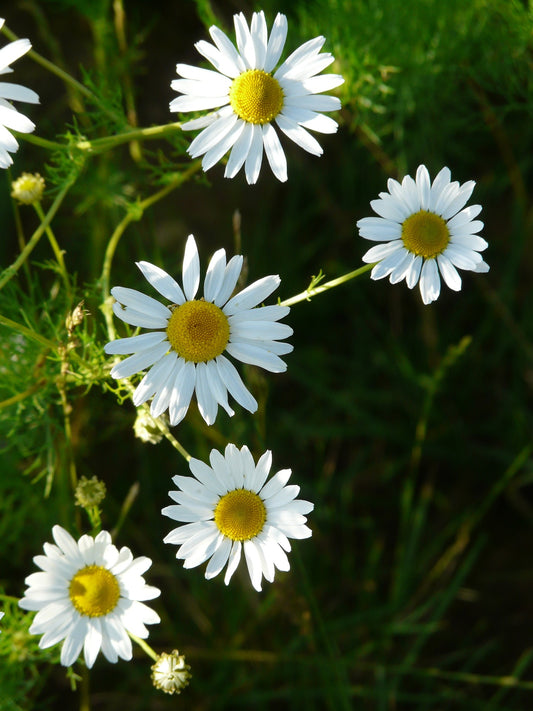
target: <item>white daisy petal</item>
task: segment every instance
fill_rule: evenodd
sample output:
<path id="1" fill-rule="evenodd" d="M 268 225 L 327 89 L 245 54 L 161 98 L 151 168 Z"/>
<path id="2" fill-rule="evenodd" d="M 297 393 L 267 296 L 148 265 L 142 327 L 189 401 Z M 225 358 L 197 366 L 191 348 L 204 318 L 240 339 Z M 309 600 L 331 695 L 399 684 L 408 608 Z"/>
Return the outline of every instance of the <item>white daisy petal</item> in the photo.
<path id="1" fill-rule="evenodd" d="M 226 573 L 224 578 L 224 582 L 227 586 L 230 581 L 233 574 L 237 568 L 241 558 L 242 545 L 240 541 L 234 541 L 232 547 L 229 557 Z"/>
<path id="2" fill-rule="evenodd" d="M 242 131 L 232 147 L 231 152 L 226 165 L 224 176 L 227 178 L 232 178 L 237 174 L 244 164 L 249 154 L 254 134 L 254 128 L 252 124 L 244 122 L 244 127 Z"/>
<path id="3" fill-rule="evenodd" d="M 193 235 L 189 235 L 185 249 L 182 274 L 184 292 L 187 300 L 192 300 L 195 296 L 199 286 L 200 279 L 199 256 L 195 240 Z"/>
<path id="4" fill-rule="evenodd" d="M 263 69 L 265 63 L 268 39 L 268 32 L 264 12 L 261 11 L 257 13 L 253 13 L 250 31 L 254 48 L 255 57 L 254 68 Z"/>
<path id="5" fill-rule="evenodd" d="M 180 422 L 185 416 L 189 407 L 191 399 L 195 389 L 196 379 L 196 369 L 191 361 L 187 361 L 177 374 L 173 385 L 168 406 L 169 412 L 170 424 L 174 426 Z"/>
<path id="6" fill-rule="evenodd" d="M 308 152 L 314 155 L 318 156 L 322 155 L 323 150 L 318 141 L 299 124 L 281 113 L 277 116 L 275 120 L 280 129 L 294 142 Z"/>
<path id="7" fill-rule="evenodd" d="M 244 289 L 227 302 L 223 310 L 226 315 L 230 316 L 236 312 L 255 307 L 271 294 L 279 285 L 281 278 L 277 275 L 270 275 L 256 281 Z"/>
<path id="8" fill-rule="evenodd" d="M 263 144 L 267 158 L 273 173 L 282 182 L 287 181 L 287 166 L 286 157 L 276 132 L 271 123 L 264 125 L 262 130 L 263 134 Z M 327 118 L 322 116 L 319 118 Z"/>
<path id="9" fill-rule="evenodd" d="M 455 291 L 459 291 L 461 288 L 461 278 L 456 269 L 448 258 L 443 254 L 437 256 L 438 267 L 443 278 L 449 288 Z"/>
<path id="10" fill-rule="evenodd" d="M 243 264 L 243 257 L 240 255 L 234 255 L 229 261 L 225 269 L 223 282 L 217 295 L 214 302 L 217 306 L 222 307 L 228 300 L 232 294 L 235 288 L 241 272 Z"/>
<path id="11" fill-rule="evenodd" d="M 232 343 L 230 342 L 227 347 L 227 352 L 235 358 L 240 361 L 261 367 L 271 372 L 285 372 L 287 367 L 283 360 L 276 355 L 269 352 L 259 346 L 250 345 L 240 342 Z"/>
<path id="12" fill-rule="evenodd" d="M 168 340 L 155 345 L 134 354 L 130 356 L 113 367 L 110 374 L 114 379 L 120 379 L 129 377 L 135 373 L 144 370 L 162 358 L 167 352 L 169 348 Z"/>
<path id="13" fill-rule="evenodd" d="M 215 26 L 212 26 L 209 31 L 211 36 L 217 47 L 224 56 L 230 71 L 226 71 L 226 75 L 233 78 L 246 69 L 246 67 L 239 53 L 233 44 L 225 34 L 225 33 Z"/>
<path id="14" fill-rule="evenodd" d="M 219 249 L 213 256 L 209 263 L 204 282 L 204 297 L 206 301 L 214 302 L 218 294 L 223 282 L 226 263 L 225 249 Z"/>
<path id="15" fill-rule="evenodd" d="M 164 387 L 166 381 L 171 378 L 171 374 L 174 370 L 177 364 L 178 358 L 177 354 L 173 351 L 166 355 L 147 372 L 137 387 L 133 395 L 132 400 L 135 406 L 141 405 L 154 395 L 158 391 Z"/>
<path id="16" fill-rule="evenodd" d="M 160 319 L 168 318 L 171 314 L 170 310 L 155 299 L 136 290 L 124 287 L 112 287 L 111 293 L 118 303 L 125 307 L 129 307 L 133 310 Z"/>
<path id="17" fill-rule="evenodd" d="M 149 332 L 136 336 L 119 339 L 107 343 L 104 347 L 104 351 L 108 354 L 120 354 L 122 355 L 144 350 L 162 342 L 166 337 L 166 332 Z"/>
<path id="18" fill-rule="evenodd" d="M 214 424 L 216 418 L 218 407 L 218 403 L 212 392 L 206 363 L 201 362 L 196 365 L 196 379 L 195 390 L 197 398 L 198 406 L 201 415 L 208 425 Z"/>
<path id="19" fill-rule="evenodd" d="M 168 274 L 157 266 L 145 261 L 136 262 L 136 266 L 140 269 L 147 281 L 163 296 L 173 303 L 179 305 L 185 302 L 185 297 L 181 288 L 177 282 Z"/>
<path id="20" fill-rule="evenodd" d="M 122 596 L 125 591 L 132 601 L 141 617 L 141 623 L 150 624 L 159 621 L 159 616 L 137 600 L 150 599 L 159 595 L 160 591 L 146 584 L 140 573 L 145 571 L 152 563 L 145 557 L 134 560 L 128 548 L 122 548 L 119 554 L 108 532 L 102 530 L 95 539 L 85 534 L 76 542 L 69 533 L 59 526 L 53 526 L 53 536 L 59 548 L 45 544 L 44 548 L 46 555 L 37 557 L 44 564 L 44 559 L 55 566 L 59 561 L 71 571 L 67 579 L 50 569 L 46 579 L 29 576 L 27 580 L 28 588 L 25 595 L 19 602 L 20 608 L 37 610 L 37 614 L 30 628 L 30 634 L 42 634 L 39 647 L 46 648 L 64 640 L 61 651 L 61 663 L 65 666 L 71 666 L 78 658 L 83 648 L 86 667 L 92 667 L 100 650 L 111 661 L 117 661 L 118 656 L 131 659 L 131 645 L 124 625 L 128 621 L 125 612 L 133 604 Z M 48 584 L 58 591 L 56 601 L 52 603 L 43 601 L 37 605 L 33 604 Z M 119 567 L 113 568 L 107 561 L 117 561 L 121 556 L 128 562 L 128 569 L 122 573 Z"/>
<path id="21" fill-rule="evenodd" d="M 245 173 L 248 184 L 252 185 L 256 183 L 260 172 L 263 154 L 263 136 L 261 128 L 259 125 L 252 125 L 252 136 L 248 153 L 245 162 Z"/>
<path id="22" fill-rule="evenodd" d="M 287 18 L 284 14 L 278 13 L 275 19 L 268 42 L 265 60 L 263 68 L 265 72 L 270 73 L 279 60 L 285 44 L 288 28 Z"/>
<path id="23" fill-rule="evenodd" d="M 175 358 L 167 358 L 172 354 L 168 354 L 166 361 L 164 366 L 160 366 L 162 370 L 157 372 L 158 382 L 154 397 L 150 406 L 150 413 L 154 419 L 158 417 L 169 408 L 170 401 L 174 391 L 176 381 L 181 371 L 185 365 L 185 361 L 179 357 L 174 353 Z"/>
<path id="24" fill-rule="evenodd" d="M 406 175 L 401 183 L 389 178 L 387 185 L 389 192 L 380 193 L 379 199 L 371 202 L 372 207 L 379 217 L 364 218 L 357 221 L 360 237 L 382 243 L 368 250 L 363 257 L 363 261 L 374 265 L 371 274 L 371 279 L 380 279 L 388 276 L 392 285 L 404 279 L 409 289 L 419 283 L 422 300 L 426 305 L 434 301 L 440 296 L 441 275 L 448 287 L 455 291 L 461 290 L 461 279 L 456 268 L 474 271 L 487 271 L 488 267 L 479 253 L 488 247 L 487 242 L 477 234 L 483 227 L 483 223 L 475 219 L 481 210 L 479 205 L 464 207 L 472 192 L 475 184 L 473 180 L 461 185 L 457 182 L 451 182 L 451 173 L 446 167 L 439 171 L 432 184 L 426 166 L 422 165 L 417 168 L 416 181 Z"/>
<path id="25" fill-rule="evenodd" d="M 215 165 L 233 146 L 242 133 L 245 125 L 244 122 L 237 120 L 233 126 L 231 126 L 225 136 L 219 138 L 216 145 L 214 146 L 206 152 L 202 161 L 202 167 L 205 172 Z"/>
<path id="26" fill-rule="evenodd" d="M 426 305 L 436 300 L 440 293 L 440 279 L 435 259 L 428 259 L 424 261 L 420 275 L 419 286 L 423 301 Z"/>

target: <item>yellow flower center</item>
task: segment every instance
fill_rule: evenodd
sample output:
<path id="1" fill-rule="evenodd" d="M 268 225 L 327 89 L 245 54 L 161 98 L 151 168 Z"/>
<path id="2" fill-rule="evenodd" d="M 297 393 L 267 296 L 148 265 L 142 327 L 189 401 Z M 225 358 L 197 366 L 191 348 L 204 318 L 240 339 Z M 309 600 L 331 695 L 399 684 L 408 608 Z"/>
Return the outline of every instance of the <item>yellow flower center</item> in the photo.
<path id="1" fill-rule="evenodd" d="M 173 349 L 186 360 L 197 363 L 211 360 L 222 353 L 228 343 L 230 332 L 228 319 L 219 307 L 212 303 L 201 300 L 186 301 L 183 305 L 175 308 L 169 320 L 166 331 L 168 339 Z"/>
<path id="2" fill-rule="evenodd" d="M 278 81 L 272 76 L 261 69 L 246 70 L 233 80 L 229 93 L 230 103 L 235 113 L 243 120 L 253 124 L 263 124 L 271 122 L 280 112 L 283 106 L 283 91 Z"/>
<path id="3" fill-rule="evenodd" d="M 217 504 L 214 517 L 215 523 L 222 534 L 233 540 L 241 541 L 251 539 L 260 533 L 266 520 L 266 508 L 261 498 L 254 492 L 244 489 L 236 489 L 222 496 Z"/>
<path id="4" fill-rule="evenodd" d="M 407 250 L 417 255 L 427 258 L 433 258 L 442 253 L 446 248 L 450 240 L 450 234 L 445 220 L 440 216 L 432 212 L 422 210 L 409 216 L 402 224 L 402 240 Z"/>
<path id="5" fill-rule="evenodd" d="M 120 588 L 116 577 L 106 568 L 95 565 L 90 565 L 79 570 L 70 581 L 69 590 L 69 596 L 75 609 L 83 616 L 92 617 L 99 617 L 109 614 L 116 606 L 120 597 Z"/>

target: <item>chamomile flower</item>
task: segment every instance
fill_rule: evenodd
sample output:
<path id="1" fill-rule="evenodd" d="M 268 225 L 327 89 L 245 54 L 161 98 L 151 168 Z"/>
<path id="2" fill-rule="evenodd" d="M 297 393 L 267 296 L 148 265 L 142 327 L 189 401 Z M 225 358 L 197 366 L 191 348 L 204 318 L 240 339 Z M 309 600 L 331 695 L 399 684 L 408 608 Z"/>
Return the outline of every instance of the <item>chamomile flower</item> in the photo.
<path id="1" fill-rule="evenodd" d="M 9 153 L 15 153 L 18 149 L 19 145 L 9 129 L 24 133 L 34 132 L 35 124 L 13 107 L 11 101 L 20 101 L 28 103 L 39 103 L 38 94 L 32 90 L 17 84 L 5 82 L 0 82 L 0 168 L 7 168 L 14 163 Z M 0 74 L 6 74 L 12 72 L 11 64 L 31 49 L 31 42 L 27 39 L 19 39 L 6 45 L 0 49 Z M 5 20 L 0 17 L 0 29 L 4 24 Z"/>
<path id="2" fill-rule="evenodd" d="M 297 485 L 286 486 L 292 471 L 287 469 L 279 471 L 267 482 L 272 460 L 271 451 L 264 452 L 256 464 L 246 445 L 239 449 L 233 444 L 228 444 L 223 455 L 213 448 L 210 455 L 210 466 L 194 458 L 188 462 L 193 477 L 175 476 L 172 480 L 180 490 L 168 492 L 175 503 L 162 510 L 163 515 L 185 524 L 174 529 L 165 537 L 164 542 L 179 545 L 176 557 L 184 560 L 184 568 L 192 568 L 209 560 L 205 574 L 206 579 L 215 578 L 227 564 L 224 582 L 228 584 L 239 563 L 243 549 L 252 586 L 260 592 L 263 575 L 269 583 L 274 580 L 275 570 L 288 571 L 290 567 L 286 553 L 292 549 L 288 538 L 303 539 L 311 536 L 311 531 L 306 525 L 305 515 L 313 510 L 313 503 L 296 498 L 300 489 Z"/>
<path id="3" fill-rule="evenodd" d="M 61 665 L 71 666 L 77 659 L 82 649 L 87 667 L 92 667 L 100 649 L 109 662 L 115 663 L 119 657 L 129 661 L 132 657 L 132 647 L 128 632 L 142 638 L 149 637 L 145 625 L 161 622 L 159 616 L 141 601 L 159 597 L 160 590 L 146 584 L 142 575 L 152 564 L 148 557 L 133 558 L 131 551 L 125 546 L 119 550 L 112 544 L 110 534 L 104 530 L 94 538 L 85 534 L 77 541 L 59 525 L 53 527 L 54 544 L 44 543 L 44 555 L 35 556 L 34 562 L 43 572 L 34 573 L 26 578 L 27 590 L 19 605 L 22 609 L 38 611 L 29 630 L 30 634 L 43 635 L 38 646 L 44 649 L 64 640 L 61 652 Z"/>
<path id="4" fill-rule="evenodd" d="M 218 108 L 216 112 L 182 125 L 183 130 L 205 129 L 192 142 L 188 150 L 192 158 L 203 156 L 202 167 L 206 171 L 218 162 L 231 149 L 224 177 L 233 178 L 244 164 L 247 182 L 252 185 L 258 179 L 264 150 L 273 173 L 281 181 L 287 181 L 286 157 L 274 126 L 309 153 L 320 157 L 323 151 L 320 145 L 307 129 L 326 134 L 337 132 L 337 122 L 322 113 L 341 109 L 340 101 L 337 97 L 321 94 L 342 84 L 344 80 L 339 74 L 319 74 L 335 60 L 331 54 L 320 52 L 326 38 L 320 36 L 306 42 L 295 51 L 274 71 L 283 51 L 287 34 L 287 17 L 281 13 L 277 15 L 269 37 L 263 11 L 253 14 L 250 28 L 242 12 L 234 16 L 237 48 L 219 28 L 212 26 L 209 31 L 214 44 L 202 40 L 195 45 L 198 52 L 212 64 L 216 71 L 183 64 L 177 64 L 177 72 L 182 78 L 172 81 L 171 87 L 182 94 L 170 103 L 170 111 L 184 112 Z"/>
<path id="5" fill-rule="evenodd" d="M 460 291 L 462 282 L 456 268 L 477 272 L 487 272 L 490 268 L 483 260 L 480 252 L 487 248 L 488 243 L 477 234 L 483 227 L 483 222 L 474 219 L 481 211 L 481 205 L 464 206 L 472 194 L 475 182 L 469 181 L 461 185 L 457 182 L 451 182 L 451 171 L 445 166 L 431 183 L 428 171 L 423 164 L 417 168 L 416 180 L 406 175 L 401 184 L 392 178 L 388 182 L 388 193 L 381 192 L 378 199 L 371 202 L 372 209 L 380 216 L 364 218 L 356 222 L 361 237 L 382 243 L 367 251 L 362 260 L 368 263 L 377 262 L 371 273 L 371 279 L 380 279 L 388 276 L 393 284 L 405 279 L 408 287 L 413 288 L 418 282 L 424 305 L 436 300 L 440 294 L 441 276 L 451 290 Z"/>
<path id="6" fill-rule="evenodd" d="M 292 328 L 278 321 L 289 313 L 289 308 L 278 305 L 256 307 L 276 289 L 280 282 L 280 277 L 272 274 L 255 282 L 231 297 L 242 269 L 243 257 L 237 254 L 226 263 L 225 249 L 218 250 L 210 260 L 205 278 L 202 298 L 196 298 L 200 281 L 200 269 L 198 251 L 194 237 L 190 235 L 186 245 L 183 266 L 183 288 L 165 271 L 147 262 L 138 262 L 137 266 L 152 286 L 170 302 L 168 306 L 138 291 L 123 287 L 115 287 L 110 291 L 116 300 L 113 309 L 116 316 L 131 325 L 151 329 L 150 332 L 110 342 L 104 347 L 107 354 L 133 354 L 112 368 L 111 377 L 124 378 L 150 367 L 133 394 L 133 402 L 137 407 L 151 398 L 150 414 L 156 418 L 168 409 L 170 422 L 173 427 L 185 417 L 195 391 L 200 413 L 209 425 L 215 421 L 219 404 L 231 417 L 234 413 L 228 402 L 228 393 L 243 407 L 251 412 L 256 412 L 257 403 L 242 381 L 236 369 L 224 353 L 242 362 L 261 367 L 271 372 L 284 372 L 287 364 L 279 357 L 292 351 L 292 345 L 279 341 L 293 334 Z"/>

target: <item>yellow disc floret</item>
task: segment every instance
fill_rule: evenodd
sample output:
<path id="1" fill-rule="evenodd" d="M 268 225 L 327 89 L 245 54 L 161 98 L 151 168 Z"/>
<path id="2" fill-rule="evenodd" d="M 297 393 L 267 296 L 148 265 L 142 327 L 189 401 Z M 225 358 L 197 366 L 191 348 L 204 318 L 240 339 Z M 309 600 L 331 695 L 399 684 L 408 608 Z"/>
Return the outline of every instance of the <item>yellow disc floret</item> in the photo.
<path id="1" fill-rule="evenodd" d="M 252 539 L 260 533 L 266 520 L 266 507 L 257 493 L 244 489 L 237 489 L 227 493 L 221 497 L 215 509 L 214 521 L 221 533 L 232 540 L 240 541 Z"/>
<path id="2" fill-rule="evenodd" d="M 254 124 L 265 124 L 271 122 L 280 112 L 283 106 L 283 91 L 278 81 L 271 75 L 259 69 L 245 71 L 234 79 L 231 85 L 229 96 L 231 105 L 235 113 L 244 121 Z"/>
<path id="3" fill-rule="evenodd" d="M 72 577 L 69 587 L 69 597 L 74 607 L 81 615 L 89 617 L 99 617 L 109 614 L 116 606 L 120 597 L 120 588 L 116 577 L 106 568 L 96 565 L 90 565 L 81 569 Z"/>
<path id="4" fill-rule="evenodd" d="M 427 258 L 433 258 L 442 253 L 446 248 L 450 240 L 450 234 L 445 220 L 440 216 L 432 212 L 422 210 L 409 216 L 402 224 L 402 240 L 407 250 L 419 256 Z"/>
<path id="5" fill-rule="evenodd" d="M 229 340 L 230 331 L 228 319 L 221 309 L 213 303 L 200 300 L 186 301 L 183 305 L 175 308 L 169 320 L 166 331 L 168 339 L 173 349 L 186 360 L 197 363 L 212 360 L 223 352 Z"/>

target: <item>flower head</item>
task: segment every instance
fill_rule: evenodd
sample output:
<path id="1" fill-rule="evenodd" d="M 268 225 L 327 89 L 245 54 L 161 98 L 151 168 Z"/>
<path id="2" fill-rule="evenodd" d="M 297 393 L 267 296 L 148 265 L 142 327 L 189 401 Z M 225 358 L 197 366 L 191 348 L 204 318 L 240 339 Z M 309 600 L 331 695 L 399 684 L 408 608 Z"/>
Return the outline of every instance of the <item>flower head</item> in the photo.
<path id="1" fill-rule="evenodd" d="M 18 151 L 19 144 L 10 132 L 9 129 L 24 133 L 32 133 L 36 125 L 13 107 L 11 100 L 20 101 L 28 103 L 39 103 L 39 98 L 36 92 L 18 84 L 0 82 L 0 168 L 7 168 L 14 162 L 9 154 Z M 0 49 L 0 75 L 12 72 L 11 64 L 31 49 L 31 44 L 28 39 L 19 39 L 6 45 Z M 0 29 L 4 24 L 5 20 L 0 17 Z"/>
<path id="2" fill-rule="evenodd" d="M 41 175 L 37 173 L 33 174 L 24 172 L 21 176 L 12 183 L 11 196 L 20 203 L 28 205 L 41 201 L 45 186 L 45 182 Z"/>
<path id="3" fill-rule="evenodd" d="M 306 129 L 328 134 L 336 132 L 338 123 L 321 112 L 338 110 L 341 106 L 339 98 L 320 93 L 338 87 L 345 80 L 338 74 L 318 75 L 335 60 L 330 53 L 319 53 L 326 38 L 317 37 L 305 43 L 295 51 L 274 71 L 283 51 L 287 33 L 287 18 L 282 14 L 277 15 L 269 38 L 263 11 L 253 14 L 250 28 L 241 12 L 234 16 L 237 48 L 219 28 L 212 26 L 209 31 L 215 45 L 202 40 L 194 46 L 215 67 L 215 71 L 178 63 L 177 72 L 182 78 L 171 82 L 172 88 L 182 94 L 171 102 L 170 111 L 184 112 L 218 108 L 216 112 L 183 125 L 183 130 L 206 129 L 193 140 L 187 152 L 194 158 L 203 155 L 202 165 L 205 172 L 215 164 L 231 149 L 224 177 L 233 178 L 244 164 L 247 181 L 251 185 L 258 180 L 264 150 L 273 173 L 281 181 L 287 181 L 286 158 L 273 123 L 289 138 L 311 154 L 319 156 L 323 153 L 320 144 Z"/>
<path id="4" fill-rule="evenodd" d="M 95 476 L 89 478 L 82 476 L 78 482 L 74 493 L 76 505 L 86 508 L 97 506 L 104 500 L 106 493 L 106 487 L 104 482 L 100 480 Z"/>
<path id="5" fill-rule="evenodd" d="M 277 305 L 257 307 L 280 283 L 279 276 L 270 275 L 255 282 L 231 298 L 242 268 L 243 256 L 233 256 L 226 265 L 225 251 L 221 249 L 214 254 L 209 264 L 204 282 L 203 298 L 196 298 L 200 280 L 199 256 L 194 238 L 191 234 L 187 241 L 183 265 L 183 288 L 168 274 L 158 267 L 147 262 L 138 262 L 137 266 L 153 287 L 171 303 L 167 306 L 133 289 L 115 286 L 111 291 L 116 300 L 113 308 L 115 315 L 131 325 L 153 329 L 148 333 L 110 342 L 104 347 L 107 354 L 134 354 L 112 368 L 111 377 L 124 378 L 151 366 L 134 392 L 133 403 L 137 406 L 153 397 L 150 412 L 156 418 L 168 408 L 171 425 L 177 425 L 185 416 L 195 391 L 200 412 L 207 423 L 213 424 L 220 404 L 231 417 L 234 413 L 228 403 L 228 391 L 247 411 L 256 412 L 257 404 L 225 353 L 243 362 L 259 366 L 271 372 L 284 372 L 287 364 L 279 357 L 292 351 L 292 345 L 279 341 L 292 334 L 292 328 L 278 321 L 289 313 L 289 308 Z"/>
<path id="6" fill-rule="evenodd" d="M 157 660 L 151 668 L 152 672 L 151 678 L 155 687 L 171 695 L 175 693 L 179 694 L 189 683 L 191 677 L 190 670 L 190 665 L 186 664 L 184 655 L 180 655 L 177 649 L 170 654 L 166 653 L 159 654 Z"/>
<path id="7" fill-rule="evenodd" d="M 478 272 L 486 272 L 490 269 L 479 253 L 487 248 L 488 243 L 477 234 L 483 227 L 483 222 L 474 219 L 482 209 L 480 205 L 464 207 L 472 193 L 475 184 L 473 180 L 461 185 L 457 182 L 450 182 L 451 172 L 445 166 L 431 182 L 425 165 L 419 165 L 415 180 L 406 175 L 401 184 L 391 178 L 388 182 L 389 193 L 380 193 L 379 199 L 371 202 L 372 207 L 379 217 L 363 218 L 357 222 L 360 235 L 366 239 L 382 243 L 367 251 L 362 260 L 368 263 L 377 262 L 371 273 L 371 279 L 380 279 L 389 276 L 390 283 L 396 283 L 405 278 L 408 287 L 412 288 L 419 282 L 423 303 L 428 304 L 437 299 L 440 293 L 440 274 L 451 289 L 457 291 L 461 290 L 461 279 L 456 268 Z"/>
<path id="8" fill-rule="evenodd" d="M 22 609 L 38 611 L 29 630 L 31 634 L 42 634 L 39 647 L 45 649 L 64 639 L 61 652 L 61 664 L 68 667 L 75 662 L 83 647 L 86 666 L 92 667 L 100 649 L 109 662 L 115 663 L 119 657 L 128 661 L 133 656 L 129 632 L 143 639 L 149 635 L 145 625 L 161 622 L 159 616 L 141 601 L 155 598 L 161 593 L 158 589 L 146 584 L 142 575 L 152 564 L 148 557 L 133 558 L 131 551 L 126 546 L 119 550 L 112 544 L 110 534 L 104 530 L 94 538 L 85 534 L 76 542 L 64 528 L 57 525 L 52 528 L 56 545 L 44 543 L 44 555 L 35 556 L 34 562 L 43 572 L 34 573 L 26 578 L 27 590 L 19 605 Z"/>
<path id="9" fill-rule="evenodd" d="M 217 576 L 227 563 L 224 583 L 228 584 L 239 563 L 243 547 L 250 578 L 254 588 L 260 592 L 262 576 L 272 583 L 276 569 L 286 572 L 290 567 L 286 553 L 292 549 L 288 538 L 302 539 L 311 536 L 311 531 L 306 525 L 305 515 L 313 510 L 313 504 L 307 501 L 296 499 L 300 489 L 297 485 L 286 486 L 292 471 L 287 469 L 279 471 L 267 482 L 272 460 L 271 451 L 264 452 L 256 464 L 246 445 L 239 450 L 234 444 L 228 444 L 223 455 L 213 448 L 210 455 L 210 467 L 198 459 L 190 459 L 189 464 L 193 477 L 174 476 L 173 482 L 179 487 L 179 491 L 172 491 L 168 494 L 177 504 L 163 508 L 162 514 L 185 524 L 174 529 L 165 537 L 164 542 L 179 545 L 176 557 L 184 560 L 184 568 L 192 568 L 209 560 L 205 574 L 206 580 Z"/>

